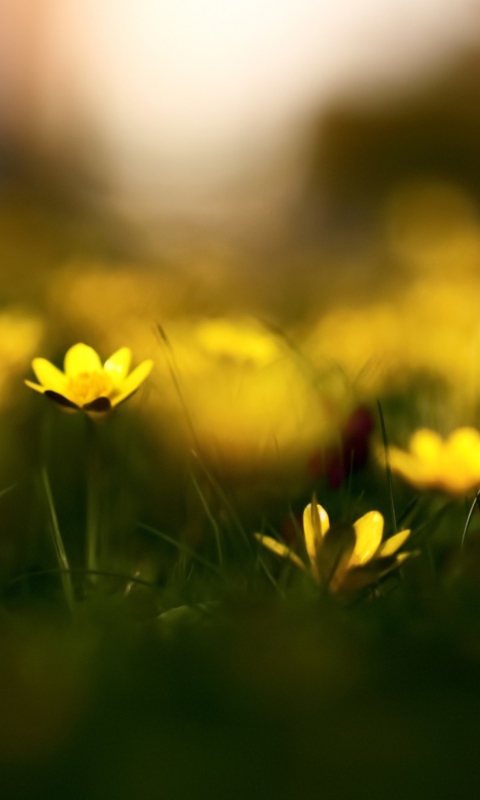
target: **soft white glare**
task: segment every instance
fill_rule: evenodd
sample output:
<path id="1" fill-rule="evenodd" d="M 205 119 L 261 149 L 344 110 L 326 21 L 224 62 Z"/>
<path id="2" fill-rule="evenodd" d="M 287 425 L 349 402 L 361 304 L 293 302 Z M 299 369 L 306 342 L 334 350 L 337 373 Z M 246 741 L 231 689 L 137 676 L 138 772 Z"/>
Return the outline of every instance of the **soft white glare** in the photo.
<path id="1" fill-rule="evenodd" d="M 305 118 L 339 93 L 354 93 L 369 85 L 380 87 L 405 79 L 476 36 L 475 25 L 480 0 L 236 0 L 42 0 L 49 13 L 41 74 L 37 82 L 40 114 L 39 127 L 52 143 L 76 136 L 78 123 L 98 143 L 119 186 L 208 183 L 222 176 L 240 172 L 260 154 L 280 152 L 289 140 L 300 137 Z"/>

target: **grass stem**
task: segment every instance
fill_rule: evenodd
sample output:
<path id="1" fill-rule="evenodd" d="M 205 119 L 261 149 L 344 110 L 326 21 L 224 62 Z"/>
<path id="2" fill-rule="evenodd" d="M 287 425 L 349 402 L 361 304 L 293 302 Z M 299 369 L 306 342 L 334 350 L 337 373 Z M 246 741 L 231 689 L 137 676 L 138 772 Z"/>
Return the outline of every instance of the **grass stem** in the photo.
<path id="1" fill-rule="evenodd" d="M 52 534 L 55 551 L 60 570 L 60 573 L 65 599 L 70 610 L 73 610 L 74 604 L 74 594 L 70 571 L 70 567 L 60 530 L 47 470 L 44 466 L 41 471 L 43 485 L 45 490 L 50 516 Z"/>

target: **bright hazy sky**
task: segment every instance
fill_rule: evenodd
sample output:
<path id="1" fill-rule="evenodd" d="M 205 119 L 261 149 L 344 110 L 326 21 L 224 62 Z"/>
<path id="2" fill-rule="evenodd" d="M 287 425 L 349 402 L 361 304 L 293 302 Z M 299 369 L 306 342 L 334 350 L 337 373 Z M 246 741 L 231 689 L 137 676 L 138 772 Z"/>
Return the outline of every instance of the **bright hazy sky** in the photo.
<path id="1" fill-rule="evenodd" d="M 41 0 L 49 15 L 47 40 L 43 43 L 44 60 L 39 74 L 41 125 L 50 137 L 62 139 L 71 122 L 73 108 L 79 107 L 89 129 L 99 136 L 118 181 L 126 186 L 154 181 L 159 174 L 173 185 L 192 180 L 206 181 L 235 167 L 242 170 L 256 150 L 280 151 L 288 139 L 301 136 L 302 125 L 309 112 L 339 92 L 356 93 L 365 86 L 391 86 L 431 64 L 476 36 L 480 0 L 235 0 Z M 12 8 L 18 0 L 1 0 Z M 25 6 L 38 0 L 20 0 Z"/>

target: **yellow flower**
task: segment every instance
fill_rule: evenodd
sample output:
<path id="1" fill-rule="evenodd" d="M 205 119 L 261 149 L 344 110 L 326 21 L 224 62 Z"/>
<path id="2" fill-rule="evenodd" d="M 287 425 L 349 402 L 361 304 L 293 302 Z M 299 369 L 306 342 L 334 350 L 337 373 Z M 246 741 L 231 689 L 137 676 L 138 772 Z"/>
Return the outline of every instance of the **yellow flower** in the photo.
<path id="1" fill-rule="evenodd" d="M 308 566 L 292 550 L 269 536 L 255 534 L 256 538 L 266 547 L 275 553 L 290 560 L 302 569 L 310 571 L 316 582 L 327 587 L 333 592 L 349 592 L 358 590 L 377 582 L 389 573 L 398 568 L 411 554 L 398 552 L 410 535 L 410 530 L 403 530 L 383 542 L 384 518 L 377 510 L 369 512 L 357 520 L 353 526 L 343 525 L 331 527 L 327 511 L 314 500 L 305 508 L 303 516 L 303 530 L 308 561 Z"/>
<path id="2" fill-rule="evenodd" d="M 31 364 L 39 384 L 26 380 L 28 386 L 55 401 L 67 410 L 104 413 L 123 402 L 135 392 L 150 374 L 153 364 L 151 360 L 144 361 L 129 374 L 132 352 L 126 347 L 119 349 L 102 365 L 100 358 L 94 349 L 82 343 L 78 343 L 71 347 L 64 357 L 64 373 L 44 358 L 35 358 Z"/>
<path id="3" fill-rule="evenodd" d="M 421 429 L 415 432 L 409 443 L 409 453 L 390 446 L 389 451 L 391 468 L 418 489 L 439 489 L 453 495 L 463 495 L 480 487 L 480 434 L 476 429 L 465 427 L 454 431 L 444 440 L 434 431 L 427 429 Z"/>

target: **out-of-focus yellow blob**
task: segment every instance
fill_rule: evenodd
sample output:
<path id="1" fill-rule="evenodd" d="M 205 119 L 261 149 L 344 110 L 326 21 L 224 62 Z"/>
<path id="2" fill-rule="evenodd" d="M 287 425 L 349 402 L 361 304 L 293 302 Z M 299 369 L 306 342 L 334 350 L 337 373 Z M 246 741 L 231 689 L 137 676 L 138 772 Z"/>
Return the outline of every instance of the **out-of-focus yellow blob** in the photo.
<path id="1" fill-rule="evenodd" d="M 10 310 L 0 313 L 0 407 L 9 402 L 12 395 L 13 380 L 25 370 L 32 356 L 38 347 L 44 332 L 44 326 L 40 318 L 23 312 L 19 310 Z"/>
<path id="2" fill-rule="evenodd" d="M 418 460 L 428 464 L 436 465 L 443 448 L 443 442 L 439 434 L 434 431 L 426 429 L 422 429 L 414 433 L 410 441 L 410 449 L 412 453 Z"/>
<path id="3" fill-rule="evenodd" d="M 352 380 L 358 380 L 359 387 L 367 394 L 374 394 L 385 385 L 386 381 L 394 369 L 398 371 L 398 356 L 402 349 L 405 333 L 400 327 L 397 309 L 393 303 L 382 302 L 362 308 L 342 306 L 336 308 L 325 315 L 314 329 L 307 342 L 307 348 L 314 360 L 320 362 L 325 359 L 331 360 L 343 368 Z"/>
<path id="4" fill-rule="evenodd" d="M 383 264 L 379 263 L 382 273 L 379 283 L 380 297 L 373 290 L 371 298 L 333 305 L 313 327 L 307 343 L 308 349 L 314 359 L 333 358 L 356 383 L 357 388 L 368 396 L 402 388 L 414 373 L 438 377 L 450 388 L 452 396 L 461 394 L 458 404 L 461 412 L 475 409 L 480 383 L 480 319 L 478 299 L 480 295 L 480 230 L 478 209 L 470 196 L 458 185 L 444 181 L 417 179 L 396 187 L 386 205 Z M 408 268 L 403 281 L 399 281 L 395 263 Z M 393 281 L 385 282 L 385 276 L 391 273 Z"/>
<path id="5" fill-rule="evenodd" d="M 277 341 L 262 328 L 250 322 L 241 321 L 237 322 L 224 318 L 201 321 L 196 327 L 195 334 L 197 343 L 206 353 L 223 363 L 230 362 L 261 367 L 269 364 L 280 356 L 280 351 Z"/>
<path id="6" fill-rule="evenodd" d="M 4 365 L 15 368 L 24 362 L 31 354 L 43 333 L 43 326 L 39 317 L 25 314 L 14 311 L 7 311 L 0 314 L 0 357 Z"/>
<path id="7" fill-rule="evenodd" d="M 463 410 L 476 407 L 480 382 L 480 319 L 478 299 L 480 295 L 480 280 L 474 276 L 452 279 L 443 277 L 435 281 L 424 276 L 418 280 L 397 289 L 395 298 L 390 302 L 383 301 L 359 306 L 334 308 L 321 319 L 311 332 L 306 347 L 314 360 L 331 359 L 341 366 L 366 396 L 376 396 L 384 391 L 401 389 L 414 372 L 438 377 L 458 395 L 461 386 Z"/>
<path id="8" fill-rule="evenodd" d="M 333 403 L 327 391 L 317 385 L 310 372 L 282 344 L 274 335 L 255 322 L 243 318 L 233 319 L 218 318 L 172 326 L 169 335 L 171 351 L 196 439 L 203 455 L 221 468 L 224 474 L 254 470 L 268 471 L 281 465 L 295 465 L 300 476 L 305 480 L 307 459 L 315 447 L 338 436 L 338 428 L 342 413 L 342 403 Z M 163 379 L 165 386 L 164 394 L 175 390 L 167 370 Z"/>
<path id="9" fill-rule="evenodd" d="M 444 440 L 431 430 L 419 429 L 411 438 L 408 451 L 406 452 L 396 447 L 389 447 L 389 457 L 392 470 L 418 489 L 437 489 L 452 495 L 465 495 L 480 488 L 480 434 L 476 429 L 465 427 L 454 431 Z"/>

